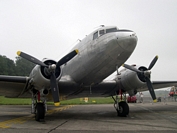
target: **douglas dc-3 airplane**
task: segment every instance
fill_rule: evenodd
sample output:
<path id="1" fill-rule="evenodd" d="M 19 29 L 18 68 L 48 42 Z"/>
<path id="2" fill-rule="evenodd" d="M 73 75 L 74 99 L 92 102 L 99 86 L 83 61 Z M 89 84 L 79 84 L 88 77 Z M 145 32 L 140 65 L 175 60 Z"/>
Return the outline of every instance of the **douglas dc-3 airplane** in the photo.
<path id="1" fill-rule="evenodd" d="M 102 26 L 87 36 L 82 40 L 65 56 L 57 62 L 51 59 L 45 59 L 41 61 L 23 52 L 19 51 L 16 53 L 20 56 L 36 64 L 36 65 L 32 70 L 29 77 L 17 76 L 12 76 L 0 75 L 0 95 L 13 98 L 32 97 L 32 111 L 35 115 L 35 120 L 40 122 L 40 119 L 44 119 L 47 108 L 46 101 L 53 99 L 55 106 L 59 106 L 60 100 L 70 99 L 74 98 L 83 97 L 105 97 L 112 96 L 114 103 L 115 108 L 117 112 L 118 116 L 127 116 L 129 113 L 129 106 L 125 101 L 119 100 L 117 95 L 120 94 L 122 99 L 122 94 L 128 93 L 131 96 L 135 95 L 138 91 L 142 91 L 149 90 L 149 91 L 154 102 L 156 101 L 154 90 L 159 88 L 177 85 L 177 81 L 157 81 L 151 82 L 150 79 L 151 71 L 150 71 L 155 64 L 159 56 L 157 56 L 152 60 L 148 68 L 143 66 L 131 65 L 124 64 L 130 56 L 134 50 L 137 44 L 137 37 L 136 33 L 130 30 L 120 29 L 114 26 Z M 117 73 L 112 80 L 103 80 L 110 75 L 117 70 Z M 118 68 L 123 65 L 124 69 L 118 72 Z"/>

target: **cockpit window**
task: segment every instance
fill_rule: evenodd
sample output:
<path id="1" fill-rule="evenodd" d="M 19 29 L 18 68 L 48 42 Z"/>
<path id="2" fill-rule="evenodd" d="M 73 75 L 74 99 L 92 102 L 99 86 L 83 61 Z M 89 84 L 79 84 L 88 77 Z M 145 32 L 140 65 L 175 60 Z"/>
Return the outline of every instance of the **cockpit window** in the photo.
<path id="1" fill-rule="evenodd" d="M 95 32 L 93 36 L 93 40 L 97 38 L 98 36 L 98 32 L 99 31 Z"/>
<path id="2" fill-rule="evenodd" d="M 100 30 L 99 33 L 100 36 L 104 34 L 104 30 Z"/>
<path id="3" fill-rule="evenodd" d="M 94 40 L 100 36 L 101 36 L 107 33 L 116 32 L 118 31 L 116 27 L 114 28 L 104 29 L 100 29 L 100 30 L 95 32 L 93 35 L 93 40 Z"/>
<path id="4" fill-rule="evenodd" d="M 106 33 L 115 32 L 117 32 L 117 28 L 109 28 L 111 29 L 106 29 Z"/>

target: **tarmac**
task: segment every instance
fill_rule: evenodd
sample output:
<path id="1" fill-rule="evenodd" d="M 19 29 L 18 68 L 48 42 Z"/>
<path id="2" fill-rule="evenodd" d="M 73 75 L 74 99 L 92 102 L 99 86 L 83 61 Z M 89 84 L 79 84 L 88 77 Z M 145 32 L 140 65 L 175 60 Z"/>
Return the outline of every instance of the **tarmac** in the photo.
<path id="1" fill-rule="evenodd" d="M 0 105 L 0 133 L 7 133 L 11 132 L 16 133 L 56 133 L 60 132 L 65 133 L 108 133 L 106 132 L 113 133 L 115 132 L 124 133 L 177 133 L 177 102 L 166 102 L 150 103 L 149 102 L 143 103 L 129 103 L 130 112 L 127 117 L 117 117 L 117 113 L 112 104 L 104 104 L 82 105 L 70 105 L 55 107 L 51 105 L 48 107 L 48 111 L 44 121 L 40 122 L 35 121 L 34 116 L 31 112 L 31 105 Z"/>

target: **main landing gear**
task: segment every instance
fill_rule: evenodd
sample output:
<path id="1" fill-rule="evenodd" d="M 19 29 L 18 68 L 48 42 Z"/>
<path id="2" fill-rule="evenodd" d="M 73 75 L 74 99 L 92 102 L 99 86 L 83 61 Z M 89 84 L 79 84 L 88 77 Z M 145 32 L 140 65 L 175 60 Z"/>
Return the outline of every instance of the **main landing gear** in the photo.
<path id="1" fill-rule="evenodd" d="M 47 109 L 46 98 L 44 97 L 41 98 L 40 96 L 40 92 L 36 92 L 38 93 L 36 95 L 32 95 L 32 108 L 31 113 L 34 114 L 35 114 L 35 120 L 38 121 L 44 120 L 45 116 L 45 114 L 47 111 Z"/>
<path id="2" fill-rule="evenodd" d="M 125 101 L 122 100 L 126 98 L 125 95 L 123 99 L 122 97 L 122 93 L 120 99 L 117 94 L 116 96 L 116 100 L 112 95 L 113 100 L 115 101 L 114 106 L 117 112 L 117 116 L 124 117 L 126 117 L 129 113 L 129 107 L 125 99 Z"/>

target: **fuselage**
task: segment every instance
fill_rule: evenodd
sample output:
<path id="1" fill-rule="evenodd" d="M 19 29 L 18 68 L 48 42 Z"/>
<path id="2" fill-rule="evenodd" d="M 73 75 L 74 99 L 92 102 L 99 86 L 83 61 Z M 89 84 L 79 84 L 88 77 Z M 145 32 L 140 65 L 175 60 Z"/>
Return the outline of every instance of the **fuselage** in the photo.
<path id="1" fill-rule="evenodd" d="M 62 76 L 66 76 L 69 75 L 72 80 L 73 80 L 80 85 L 87 86 L 93 85 L 99 83 L 115 71 L 116 71 L 116 67 L 120 67 L 130 56 L 134 50 L 136 46 L 137 42 L 137 37 L 135 33 L 135 32 L 128 30 L 120 30 L 116 28 L 118 27 L 101 27 L 93 32 L 87 36 L 75 46 L 72 50 L 74 49 L 78 49 L 79 50 L 79 54 L 71 60 L 65 64 L 62 68 L 63 72 Z"/>

